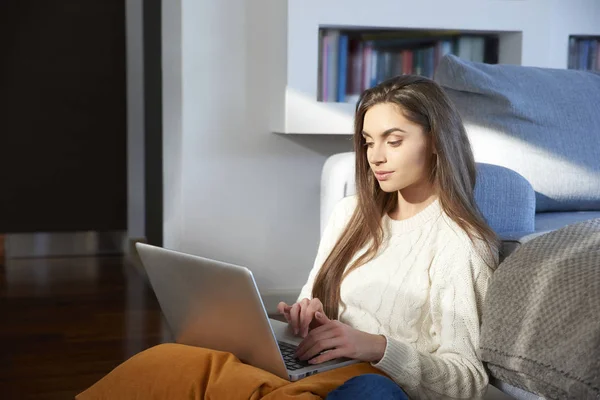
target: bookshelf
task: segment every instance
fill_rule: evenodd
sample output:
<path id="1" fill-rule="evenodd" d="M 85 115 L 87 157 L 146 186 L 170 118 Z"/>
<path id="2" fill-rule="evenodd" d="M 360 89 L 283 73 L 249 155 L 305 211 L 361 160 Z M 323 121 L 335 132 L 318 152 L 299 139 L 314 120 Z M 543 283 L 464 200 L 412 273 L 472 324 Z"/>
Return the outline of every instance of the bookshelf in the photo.
<path id="1" fill-rule="evenodd" d="M 482 38 L 495 41 L 495 50 L 483 49 L 493 54 L 497 63 L 553 68 L 567 68 L 569 38 L 573 31 L 585 32 L 589 36 L 600 36 L 600 26 L 597 22 L 600 12 L 597 0 L 578 0 L 557 3 L 551 8 L 542 0 L 511 1 L 507 0 L 455 0 L 451 2 L 440 0 L 425 0 L 418 2 L 391 0 L 371 0 L 367 2 L 359 0 L 284 0 L 285 4 L 275 16 L 272 8 L 268 8 L 273 26 L 268 36 L 272 53 L 268 66 L 271 79 L 269 90 L 270 112 L 269 131 L 278 134 L 305 135 L 351 135 L 357 90 L 346 91 L 345 96 L 325 98 L 323 91 L 323 37 L 328 30 L 346 34 L 385 32 L 396 35 L 407 34 L 425 37 L 440 35 L 454 38 Z M 331 93 L 339 92 L 339 86 L 331 89 Z M 453 43 L 452 51 L 459 51 Z"/>
<path id="2" fill-rule="evenodd" d="M 594 71 L 600 71 L 600 35 L 596 36 L 578 35 L 569 35 L 569 43 L 567 68 L 572 69 Z"/>
<path id="3" fill-rule="evenodd" d="M 317 101 L 326 102 L 338 102 L 355 104 L 361 92 L 391 77 L 406 74 L 420 75 L 433 79 L 435 71 L 440 60 L 445 54 L 453 54 L 470 61 L 494 64 L 498 63 L 499 38 L 497 34 L 466 33 L 450 30 L 342 30 L 334 28 L 319 28 L 319 64 Z"/>

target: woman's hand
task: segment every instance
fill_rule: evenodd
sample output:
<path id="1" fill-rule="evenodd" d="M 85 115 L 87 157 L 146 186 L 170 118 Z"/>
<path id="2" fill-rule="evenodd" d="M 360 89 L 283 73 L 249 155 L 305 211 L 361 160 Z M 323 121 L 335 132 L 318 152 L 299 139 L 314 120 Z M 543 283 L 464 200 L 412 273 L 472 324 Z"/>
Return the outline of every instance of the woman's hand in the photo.
<path id="1" fill-rule="evenodd" d="M 316 314 L 316 319 L 320 326 L 310 331 L 310 332 L 297 348 L 296 355 L 300 360 L 308 360 L 312 364 L 317 364 L 341 357 L 345 357 L 367 362 L 378 362 L 383 356 L 386 346 L 386 340 L 384 336 L 371 334 L 355 329 L 337 320 L 329 320 L 321 311 Z"/>
<path id="2" fill-rule="evenodd" d="M 289 324 L 290 324 L 295 335 L 301 334 L 302 337 L 306 337 L 308 333 L 311 322 L 313 322 L 315 313 L 318 312 L 324 313 L 321 301 L 317 297 L 311 300 L 306 298 L 290 306 L 283 302 L 278 303 L 278 312 L 284 316 Z"/>

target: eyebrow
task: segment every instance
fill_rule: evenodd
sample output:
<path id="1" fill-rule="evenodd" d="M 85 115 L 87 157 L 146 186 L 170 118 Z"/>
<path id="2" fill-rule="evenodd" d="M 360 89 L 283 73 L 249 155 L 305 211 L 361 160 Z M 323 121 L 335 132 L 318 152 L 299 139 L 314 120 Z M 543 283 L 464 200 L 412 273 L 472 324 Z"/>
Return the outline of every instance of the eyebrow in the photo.
<path id="1" fill-rule="evenodd" d="M 403 133 L 407 133 L 407 132 L 399 128 L 395 127 L 388 129 L 387 130 L 383 132 L 381 136 L 384 138 L 388 136 L 392 133 L 396 131 L 402 132 Z M 367 137 L 372 138 L 372 136 L 366 132 L 364 131 L 362 131 L 362 135 Z"/>

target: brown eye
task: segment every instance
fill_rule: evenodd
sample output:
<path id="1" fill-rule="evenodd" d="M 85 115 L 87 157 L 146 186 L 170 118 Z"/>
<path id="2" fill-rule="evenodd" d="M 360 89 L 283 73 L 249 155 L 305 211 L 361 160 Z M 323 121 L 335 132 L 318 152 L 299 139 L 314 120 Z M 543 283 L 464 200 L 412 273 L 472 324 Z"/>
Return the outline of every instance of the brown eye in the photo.
<path id="1" fill-rule="evenodd" d="M 365 143 L 364 145 L 365 147 L 372 148 L 374 144 L 375 143 L 370 142 L 372 143 Z"/>
<path id="2" fill-rule="evenodd" d="M 387 143 L 393 147 L 398 147 L 402 142 L 402 140 L 400 140 L 396 141 L 389 142 Z"/>

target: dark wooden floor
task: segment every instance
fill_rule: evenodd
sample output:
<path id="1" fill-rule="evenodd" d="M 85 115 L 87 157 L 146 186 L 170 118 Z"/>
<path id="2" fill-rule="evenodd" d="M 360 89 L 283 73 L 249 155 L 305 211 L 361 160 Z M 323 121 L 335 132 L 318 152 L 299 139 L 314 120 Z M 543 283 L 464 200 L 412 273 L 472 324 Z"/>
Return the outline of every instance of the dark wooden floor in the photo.
<path id="1" fill-rule="evenodd" d="M 121 257 L 101 257 L 2 261 L 0 272 L 0 399 L 69 399 L 95 382 L 124 360 L 144 349 L 171 339 L 154 296 L 142 276 Z"/>

